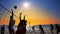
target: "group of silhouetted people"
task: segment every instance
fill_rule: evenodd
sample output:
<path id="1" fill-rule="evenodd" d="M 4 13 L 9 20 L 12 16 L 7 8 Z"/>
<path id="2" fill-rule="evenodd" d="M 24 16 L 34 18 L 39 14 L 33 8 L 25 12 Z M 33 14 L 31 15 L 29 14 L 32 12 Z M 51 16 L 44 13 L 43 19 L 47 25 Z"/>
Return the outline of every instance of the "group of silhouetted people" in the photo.
<path id="1" fill-rule="evenodd" d="M 10 16 L 9 27 L 8 25 L 9 34 L 26 34 L 26 24 L 27 20 L 25 20 L 25 18 L 26 14 L 22 20 L 21 17 L 22 12 L 21 14 L 20 12 L 20 17 L 19 15 L 20 21 L 18 25 L 17 30 L 18 31 L 14 32 L 14 28 L 13 27 L 15 23 L 15 19 L 14 21 L 13 16 L 14 14 L 12 9 L 12 15 Z M 43 25 L 39 25 L 39 30 L 42 32 L 39 34 L 45 34 L 44 30 L 42 26 Z M 55 26 L 55 27 L 57 34 L 60 32 L 60 25 L 59 27 L 56 23 Z M 4 24 L 1 28 L 1 34 L 4 34 L 5 29 L 4 26 Z M 52 34 L 53 34 L 53 31 L 54 27 L 51 23 L 50 26 L 50 30 Z M 31 28 L 34 30 L 34 27 Z"/>
<path id="2" fill-rule="evenodd" d="M 55 34 L 59 34 L 60 31 L 60 25 L 57 24 L 55 24 L 56 25 L 50 24 L 50 34 L 54 34 L 55 33 Z M 39 31 L 40 31 L 40 34 L 45 34 L 44 29 L 43 28 L 42 25 L 39 25 Z M 34 26 L 32 28 L 34 32 Z M 55 30 L 54 30 L 55 27 Z M 54 27 L 54 26 L 56 26 Z M 56 32 L 55 32 L 56 31 Z"/>
<path id="3" fill-rule="evenodd" d="M 15 23 L 15 19 L 14 21 L 13 16 L 14 14 L 12 9 L 12 15 L 10 17 L 9 27 L 8 27 L 10 34 L 22 34 L 26 34 L 26 24 L 27 20 L 25 20 L 25 15 L 23 19 L 21 19 L 21 14 L 22 14 L 21 12 L 19 17 L 20 19 L 19 25 L 18 23 L 17 31 L 14 33 L 14 31 L 13 27 Z"/>
<path id="4" fill-rule="evenodd" d="M 18 25 L 17 30 L 18 31 L 14 32 L 14 28 L 13 27 L 15 23 L 15 19 L 14 21 L 13 16 L 14 14 L 12 9 L 11 12 L 12 10 L 12 15 L 10 17 L 9 25 L 8 26 L 9 34 L 26 34 L 26 24 L 27 20 L 25 20 L 25 18 L 26 14 L 22 20 L 21 18 L 21 14 L 22 14 L 21 12 L 19 18 L 20 16 L 20 21 Z M 4 28 L 5 30 L 4 26 L 4 24 L 1 28 L 1 34 L 4 34 Z"/>
<path id="5" fill-rule="evenodd" d="M 54 30 L 54 26 L 55 26 L 55 29 L 56 33 L 55 34 L 58 34 L 59 34 L 60 30 L 60 25 L 57 24 L 53 25 L 51 24 L 50 23 L 50 28 L 51 34 L 54 34 Z"/>

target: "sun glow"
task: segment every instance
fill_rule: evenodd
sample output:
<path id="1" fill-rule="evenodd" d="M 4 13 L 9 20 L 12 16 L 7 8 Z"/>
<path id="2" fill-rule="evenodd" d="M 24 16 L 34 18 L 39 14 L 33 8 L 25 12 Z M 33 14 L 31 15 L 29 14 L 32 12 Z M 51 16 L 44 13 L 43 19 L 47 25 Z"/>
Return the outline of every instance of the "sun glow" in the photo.
<path id="1" fill-rule="evenodd" d="M 29 7 L 29 3 L 27 2 L 25 2 L 24 5 L 25 8 L 28 8 Z"/>

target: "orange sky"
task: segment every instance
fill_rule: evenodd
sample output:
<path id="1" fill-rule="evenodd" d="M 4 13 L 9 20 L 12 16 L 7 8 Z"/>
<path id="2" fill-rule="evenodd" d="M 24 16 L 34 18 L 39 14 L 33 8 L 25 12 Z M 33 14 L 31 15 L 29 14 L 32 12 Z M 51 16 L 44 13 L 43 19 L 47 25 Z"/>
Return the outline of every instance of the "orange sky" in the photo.
<path id="1" fill-rule="evenodd" d="M 31 25 L 35 25 L 44 24 L 42 25 L 47 24 L 56 24 L 57 20 L 58 19 L 44 19 L 36 20 L 38 19 L 34 19 L 30 20 L 32 22 L 27 22 L 27 23 L 29 27 L 29 23 Z M 1 26 L 4 22 L 5 25 L 9 24 L 9 21 L 7 20 L 0 20 L 0 24 Z M 16 19 L 15 23 L 16 22 L 15 24 L 17 25 L 19 23 Z M 29 21 L 28 19 L 27 21 Z"/>

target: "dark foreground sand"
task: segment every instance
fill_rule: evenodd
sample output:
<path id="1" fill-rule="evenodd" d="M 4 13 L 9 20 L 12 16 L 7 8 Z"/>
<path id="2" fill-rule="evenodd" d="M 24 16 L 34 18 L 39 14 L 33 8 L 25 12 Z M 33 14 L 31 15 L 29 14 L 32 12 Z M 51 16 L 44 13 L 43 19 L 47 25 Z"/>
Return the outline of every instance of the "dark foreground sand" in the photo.
<path id="1" fill-rule="evenodd" d="M 40 31 L 26 31 L 26 34 L 41 34 Z M 45 33 L 46 34 L 52 34 L 51 32 L 46 30 Z M 9 34 L 9 31 L 7 30 L 6 29 L 4 34 Z M 56 33 L 56 32 L 55 30 L 53 34 L 57 34 Z M 1 34 L 1 30 L 0 33 Z M 59 32 L 59 34 L 60 34 L 60 33 Z"/>

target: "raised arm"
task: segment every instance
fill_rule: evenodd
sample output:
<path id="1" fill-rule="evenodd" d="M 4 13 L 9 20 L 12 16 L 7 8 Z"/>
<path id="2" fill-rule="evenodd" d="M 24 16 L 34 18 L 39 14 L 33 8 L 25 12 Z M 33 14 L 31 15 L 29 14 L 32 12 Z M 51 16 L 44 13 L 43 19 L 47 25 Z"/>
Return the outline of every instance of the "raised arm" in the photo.
<path id="1" fill-rule="evenodd" d="M 20 19 L 21 22 L 21 16 L 22 12 L 21 12 L 19 17 Z"/>

